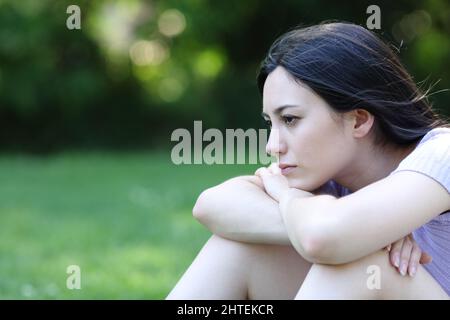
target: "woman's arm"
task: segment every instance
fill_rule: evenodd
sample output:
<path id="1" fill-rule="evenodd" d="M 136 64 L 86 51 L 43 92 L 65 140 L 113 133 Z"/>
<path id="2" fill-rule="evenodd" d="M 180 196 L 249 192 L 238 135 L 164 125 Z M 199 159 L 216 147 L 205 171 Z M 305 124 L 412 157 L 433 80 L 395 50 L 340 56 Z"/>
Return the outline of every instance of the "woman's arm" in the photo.
<path id="1" fill-rule="evenodd" d="M 256 176 L 240 176 L 226 181 L 219 185 L 208 189 L 201 193 L 193 209 L 193 214 L 195 218 L 212 232 L 218 235 L 231 240 L 254 243 L 286 245 L 291 245 L 287 232 L 280 214 L 278 202 L 274 200 L 264 191 L 264 187 L 260 178 Z"/>
<path id="2" fill-rule="evenodd" d="M 337 253 L 336 248 L 340 246 L 342 250 L 355 253 L 355 247 L 357 251 L 364 250 L 364 239 L 370 236 L 370 227 L 360 221 L 353 221 L 358 219 L 346 217 L 344 213 L 338 211 L 337 205 L 338 199 L 330 195 L 315 196 L 317 189 L 312 193 L 297 189 L 290 188 L 286 178 L 280 174 L 280 170 L 275 164 L 267 168 L 259 168 L 255 174 L 260 177 L 265 191 L 279 204 L 282 217 L 286 226 L 287 232 L 293 246 L 304 258 L 313 263 L 338 264 L 347 262 Z M 410 234 L 385 247 L 389 252 L 389 259 L 392 265 L 404 276 L 407 271 L 413 277 L 419 263 L 424 264 L 431 262 L 431 257 L 421 250 Z M 344 237 L 339 227 L 343 225 L 349 229 L 360 233 L 349 237 Z M 385 230 L 374 225 L 377 238 L 382 240 L 386 235 L 381 232 Z M 377 203 L 381 201 L 382 192 L 378 191 L 373 199 Z M 365 210 L 359 207 L 355 214 L 364 217 Z M 383 220 L 383 210 L 378 210 L 377 218 Z M 388 186 L 397 191 L 398 186 L 393 186 L 390 180 Z M 344 211 L 351 211 L 348 205 Z M 410 215 L 414 215 L 414 211 L 409 211 Z M 420 197 L 412 197 L 412 199 L 420 199 Z M 410 182 L 407 186 L 415 185 Z M 388 213 L 391 217 L 396 214 Z M 450 208 L 450 202 L 446 205 Z M 352 198 L 347 195 L 346 199 Z M 390 193 L 393 191 L 385 190 Z M 373 250 L 381 249 L 380 247 Z M 369 239 L 365 240 L 374 241 Z"/>
<path id="3" fill-rule="evenodd" d="M 377 250 L 403 237 L 440 214 L 450 209 L 450 198 L 447 190 L 434 180 L 420 173 L 406 171 L 400 172 L 378 181 L 348 196 L 338 199 L 328 196 L 309 197 L 303 199 L 295 196 L 295 193 L 285 195 L 280 202 L 281 210 L 285 222 L 289 227 L 290 240 L 300 253 L 305 252 L 308 257 L 315 262 L 329 264 L 340 264 L 356 260 Z"/>

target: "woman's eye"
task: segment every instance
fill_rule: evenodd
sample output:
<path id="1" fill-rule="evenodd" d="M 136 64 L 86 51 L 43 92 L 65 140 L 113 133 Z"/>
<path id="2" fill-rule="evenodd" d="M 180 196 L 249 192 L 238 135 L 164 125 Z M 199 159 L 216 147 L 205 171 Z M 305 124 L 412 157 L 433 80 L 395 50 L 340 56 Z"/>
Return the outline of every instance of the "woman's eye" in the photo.
<path id="1" fill-rule="evenodd" d="M 271 128 L 272 126 L 272 122 L 269 120 L 264 120 L 265 124 L 268 128 Z"/>
<path id="2" fill-rule="evenodd" d="M 299 117 L 289 116 L 282 116 L 283 121 L 286 125 L 291 126 L 295 124 L 295 122 L 298 118 Z"/>

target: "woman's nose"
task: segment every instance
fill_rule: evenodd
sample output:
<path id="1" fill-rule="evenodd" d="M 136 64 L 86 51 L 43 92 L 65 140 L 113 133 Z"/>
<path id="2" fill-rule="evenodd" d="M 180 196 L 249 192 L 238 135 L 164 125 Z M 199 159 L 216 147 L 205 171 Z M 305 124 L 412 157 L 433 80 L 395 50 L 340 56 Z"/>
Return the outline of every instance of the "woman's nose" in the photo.
<path id="1" fill-rule="evenodd" d="M 272 156 L 277 156 L 286 152 L 286 145 L 280 138 L 280 133 L 278 129 L 272 129 L 270 133 L 268 142 L 266 146 L 266 153 L 270 154 Z"/>

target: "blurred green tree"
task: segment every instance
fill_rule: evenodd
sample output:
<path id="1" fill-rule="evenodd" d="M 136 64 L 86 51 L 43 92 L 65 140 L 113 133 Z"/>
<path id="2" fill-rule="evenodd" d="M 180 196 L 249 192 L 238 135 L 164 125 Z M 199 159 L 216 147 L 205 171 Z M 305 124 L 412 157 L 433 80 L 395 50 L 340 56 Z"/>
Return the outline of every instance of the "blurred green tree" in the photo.
<path id="1" fill-rule="evenodd" d="M 367 1 L 349 1 L 345 7 L 339 2 L 306 0 L 228 1 L 185 0 L 149 1 L 127 0 L 107 1 L 1 0 L 0 6 L 0 141 L 2 150 L 10 149 L 42 152 L 74 147 L 93 148 L 136 148 L 169 144 L 171 131 L 178 127 L 192 128 L 193 120 L 204 120 L 204 127 L 231 128 L 259 127 L 261 102 L 255 84 L 256 70 L 266 51 L 275 38 L 296 25 L 308 25 L 331 19 L 350 21 L 364 25 L 368 16 L 366 9 L 371 3 Z M 402 60 L 418 82 L 425 88 L 437 81 L 434 91 L 450 88 L 450 5 L 446 0 L 379 1 L 382 18 L 380 34 L 398 48 Z M 67 7 L 72 4 L 80 5 L 82 30 L 70 30 L 66 28 Z M 442 113 L 450 115 L 447 92 L 431 96 L 435 106 Z"/>

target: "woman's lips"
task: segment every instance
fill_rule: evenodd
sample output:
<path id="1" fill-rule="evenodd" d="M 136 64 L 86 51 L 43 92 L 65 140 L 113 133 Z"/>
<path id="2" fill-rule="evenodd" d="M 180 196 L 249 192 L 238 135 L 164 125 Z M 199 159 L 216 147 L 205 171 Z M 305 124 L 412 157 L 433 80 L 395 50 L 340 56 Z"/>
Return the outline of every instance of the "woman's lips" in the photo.
<path id="1" fill-rule="evenodd" d="M 290 173 L 296 169 L 298 167 L 296 166 L 288 166 L 284 167 L 279 169 L 281 169 L 281 173 L 284 175 L 286 175 Z"/>

